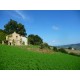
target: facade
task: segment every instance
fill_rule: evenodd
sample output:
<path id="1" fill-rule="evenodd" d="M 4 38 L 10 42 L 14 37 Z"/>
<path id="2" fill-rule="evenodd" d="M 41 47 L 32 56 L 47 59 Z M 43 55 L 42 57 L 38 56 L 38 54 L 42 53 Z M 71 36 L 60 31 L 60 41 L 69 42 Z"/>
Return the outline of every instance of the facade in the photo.
<path id="1" fill-rule="evenodd" d="M 15 32 L 11 34 L 6 36 L 6 40 L 8 41 L 8 45 L 28 45 L 28 39 L 27 38 L 22 36 Z"/>

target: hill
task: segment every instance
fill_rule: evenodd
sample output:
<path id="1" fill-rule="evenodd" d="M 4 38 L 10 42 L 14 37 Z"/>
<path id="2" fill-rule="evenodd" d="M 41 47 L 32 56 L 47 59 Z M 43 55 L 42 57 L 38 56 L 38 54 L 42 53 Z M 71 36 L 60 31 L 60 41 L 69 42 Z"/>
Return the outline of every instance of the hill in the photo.
<path id="1" fill-rule="evenodd" d="M 46 53 L 46 54 L 42 52 L 40 52 L 29 50 L 29 46 L 27 50 L 27 46 L 17 47 L 19 46 L 14 46 L 0 45 L 0 70 L 80 70 L 80 57 L 71 55 L 58 52 L 56 52 Z M 35 48 L 37 48 L 36 46 Z"/>
<path id="2" fill-rule="evenodd" d="M 76 43 L 78 44 L 72 44 L 59 46 L 57 47 L 62 48 L 66 48 L 70 47 L 74 48 L 78 50 L 80 50 L 80 43 Z"/>

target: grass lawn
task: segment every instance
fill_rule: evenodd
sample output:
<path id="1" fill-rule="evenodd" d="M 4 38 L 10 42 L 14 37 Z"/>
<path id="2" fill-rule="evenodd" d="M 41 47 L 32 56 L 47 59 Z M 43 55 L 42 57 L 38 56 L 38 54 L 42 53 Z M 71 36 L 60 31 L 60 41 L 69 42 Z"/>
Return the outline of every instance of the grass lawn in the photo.
<path id="1" fill-rule="evenodd" d="M 26 48 L 28 47 L 19 48 L 21 47 L 14 46 L 0 45 L 0 70 L 80 70 L 80 57 L 66 54 L 58 52 L 56 53 L 48 54 L 44 54 L 40 52 L 31 51 L 27 49 Z"/>

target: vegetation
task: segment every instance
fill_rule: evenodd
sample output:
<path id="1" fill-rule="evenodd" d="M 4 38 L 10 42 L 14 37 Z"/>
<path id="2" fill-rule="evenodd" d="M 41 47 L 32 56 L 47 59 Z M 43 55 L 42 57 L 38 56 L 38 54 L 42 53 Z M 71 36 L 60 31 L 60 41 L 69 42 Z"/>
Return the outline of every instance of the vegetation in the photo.
<path id="1" fill-rule="evenodd" d="M 18 22 L 11 19 L 10 20 L 4 27 L 4 31 L 8 34 L 10 34 L 14 32 L 14 31 L 19 34 L 25 36 L 26 36 L 26 31 L 23 24 L 19 23 L 16 23 Z"/>
<path id="2" fill-rule="evenodd" d="M 0 29 L 0 43 L 2 43 L 2 41 L 6 40 L 6 35 L 8 35 L 4 32 L 5 31 Z"/>
<path id="3" fill-rule="evenodd" d="M 0 45 L 0 70 L 80 70 L 80 57 L 75 56 L 61 53 L 62 52 L 55 52 L 54 54 L 54 52 L 49 54 L 45 54 L 38 52 L 31 51 L 26 48 L 26 46 L 21 47 L 15 46 Z M 34 46 L 36 49 L 37 47 L 38 46 Z M 32 46 L 30 46 L 32 47 L 34 47 Z"/>
<path id="4" fill-rule="evenodd" d="M 13 38 L 12 43 L 14 46 L 15 44 L 15 40 Z"/>
<path id="5" fill-rule="evenodd" d="M 77 54 L 73 52 L 71 52 L 68 54 L 75 56 L 79 56 L 80 58 L 80 54 Z"/>
<path id="6" fill-rule="evenodd" d="M 57 47 L 53 47 L 53 51 L 58 51 Z"/>
<path id="7" fill-rule="evenodd" d="M 71 50 L 72 48 L 73 47 L 69 47 L 67 48 Z"/>
<path id="8" fill-rule="evenodd" d="M 32 34 L 28 36 L 28 43 L 34 45 L 39 45 L 44 42 L 43 41 L 38 35 L 37 35 Z"/>
<path id="9" fill-rule="evenodd" d="M 44 43 L 40 44 L 40 49 L 46 49 L 44 48 L 50 49 L 50 47 L 47 43 Z"/>
<path id="10" fill-rule="evenodd" d="M 22 44 L 25 45 L 25 42 L 23 40 Z"/>
<path id="11" fill-rule="evenodd" d="M 32 69 L 39 70 L 66 70 L 64 69 L 69 70 L 67 69 L 74 70 L 80 70 L 80 57 L 79 55 L 75 56 L 73 55 L 77 55 L 75 53 L 71 52 L 68 54 L 72 54 L 71 55 L 65 54 L 62 53 L 68 53 L 64 48 L 57 49 L 56 47 L 53 47 L 53 50 L 51 50 L 49 45 L 47 43 L 43 43 L 43 41 L 41 37 L 37 35 L 32 34 L 28 36 L 28 41 L 30 45 L 29 46 L 12 46 L 4 45 L 0 45 L 0 70 L 34 70 Z M 0 43 L 4 40 L 5 43 L 7 44 L 8 41 L 5 40 L 7 34 L 9 34 L 13 33 L 14 31 L 21 35 L 26 36 L 26 31 L 24 27 L 25 26 L 20 23 L 17 23 L 17 22 L 11 19 L 4 27 L 4 30 L 1 30 L 0 28 Z M 15 45 L 15 41 L 14 40 L 12 41 L 14 45 Z M 20 43 L 24 44 L 24 41 L 23 43 L 21 39 L 20 42 Z M 72 47 L 69 47 L 69 51 L 71 48 Z M 47 54 L 42 54 L 45 53 Z M 10 36 L 12 35 L 8 35 Z"/>
<path id="12" fill-rule="evenodd" d="M 61 49 L 57 50 L 63 53 L 69 53 L 63 48 L 59 48 Z"/>
<path id="13" fill-rule="evenodd" d="M 77 50 L 80 50 L 80 43 L 76 43 L 78 44 L 72 44 L 60 46 L 57 47 L 62 48 L 69 48 L 69 47 L 73 48 Z"/>

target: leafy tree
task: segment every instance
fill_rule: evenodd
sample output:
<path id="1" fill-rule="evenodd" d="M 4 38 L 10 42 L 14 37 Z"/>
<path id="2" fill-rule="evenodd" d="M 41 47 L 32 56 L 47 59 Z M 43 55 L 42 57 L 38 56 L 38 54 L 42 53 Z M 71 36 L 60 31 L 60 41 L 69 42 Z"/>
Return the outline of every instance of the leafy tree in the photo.
<path id="1" fill-rule="evenodd" d="M 44 42 L 43 41 L 38 35 L 37 35 L 32 34 L 28 36 L 28 43 L 34 45 L 39 45 Z"/>
<path id="2" fill-rule="evenodd" d="M 23 26 L 20 22 L 17 26 L 16 32 L 21 35 L 26 36 L 26 29 L 25 31 L 24 24 Z"/>
<path id="3" fill-rule="evenodd" d="M 26 36 L 26 31 L 24 27 L 25 26 L 20 23 L 17 23 L 17 22 L 11 19 L 10 20 L 5 26 L 4 24 L 4 30 L 7 34 L 11 34 L 11 33 L 15 32 L 21 35 Z"/>
<path id="4" fill-rule="evenodd" d="M 44 42 L 43 41 L 38 35 L 37 35 L 34 36 L 35 45 L 39 45 Z"/>
<path id="5" fill-rule="evenodd" d="M 34 45 L 34 35 L 32 34 L 28 36 L 28 43 Z"/>
<path id="6" fill-rule="evenodd" d="M 6 40 L 6 36 L 7 34 L 3 31 L 5 30 L 0 29 L 0 43 L 2 43 L 2 41 Z"/>

